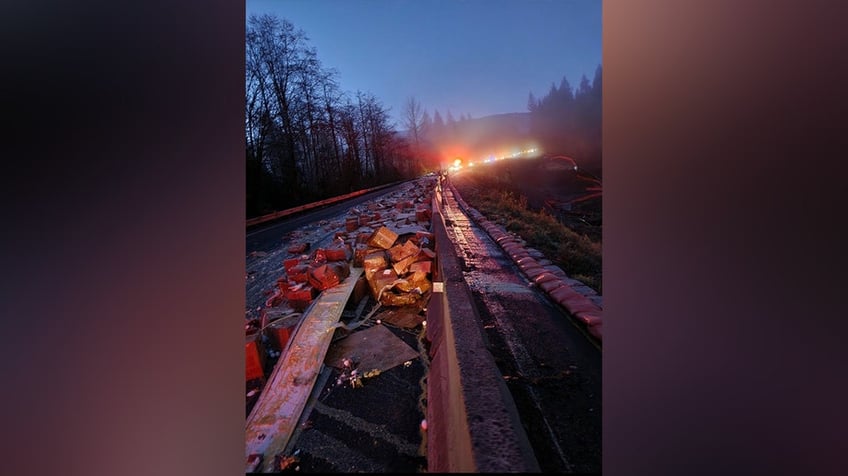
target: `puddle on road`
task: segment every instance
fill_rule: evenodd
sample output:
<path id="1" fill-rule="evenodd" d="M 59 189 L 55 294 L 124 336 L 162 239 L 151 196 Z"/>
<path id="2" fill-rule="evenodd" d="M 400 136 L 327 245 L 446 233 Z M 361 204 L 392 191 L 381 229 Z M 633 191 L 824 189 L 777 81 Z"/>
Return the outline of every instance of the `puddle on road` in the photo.
<path id="1" fill-rule="evenodd" d="M 445 201 L 447 206 L 446 214 L 455 223 L 463 226 L 448 227 L 448 233 L 454 243 L 458 255 L 466 257 L 466 264 L 473 263 L 470 271 L 463 271 L 463 276 L 471 291 L 478 295 L 497 323 L 505 342 L 514 358 L 519 372 L 532 374 L 532 359 L 509 319 L 513 314 L 504 308 L 500 299 L 519 302 L 525 300 L 536 301 L 535 291 L 528 281 L 520 276 L 512 263 L 491 238 L 462 212 L 451 195 Z"/>
<path id="2" fill-rule="evenodd" d="M 517 283 L 497 281 L 493 281 L 482 278 L 488 275 L 481 273 L 470 273 L 467 281 L 472 290 L 486 293 L 499 294 L 504 294 L 508 293 L 517 294 L 532 294 L 535 292 L 527 285 Z"/>
<path id="3" fill-rule="evenodd" d="M 454 225 L 447 227 L 447 232 L 454 244 L 455 250 L 465 263 L 463 275 L 472 291 L 488 294 L 532 294 L 533 290 L 529 287 L 529 283 L 522 279 L 514 269 L 512 263 L 495 242 L 459 209 L 452 195 L 448 192 L 445 198 L 446 209 L 445 214 Z"/>

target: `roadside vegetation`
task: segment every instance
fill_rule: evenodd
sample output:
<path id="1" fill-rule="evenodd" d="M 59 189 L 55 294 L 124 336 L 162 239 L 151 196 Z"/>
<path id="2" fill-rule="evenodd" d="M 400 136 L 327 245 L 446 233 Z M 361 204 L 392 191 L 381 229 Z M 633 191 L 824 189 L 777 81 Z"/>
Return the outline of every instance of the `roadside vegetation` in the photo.
<path id="1" fill-rule="evenodd" d="M 508 231 L 516 233 L 532 247 L 537 249 L 556 265 L 562 268 L 570 278 L 577 279 L 602 295 L 602 245 L 600 241 L 594 242 L 585 235 L 577 233 L 564 225 L 544 209 L 535 212 L 528 207 L 527 199 L 507 177 L 467 171 L 451 179 L 464 200 L 491 220 L 505 227 Z"/>

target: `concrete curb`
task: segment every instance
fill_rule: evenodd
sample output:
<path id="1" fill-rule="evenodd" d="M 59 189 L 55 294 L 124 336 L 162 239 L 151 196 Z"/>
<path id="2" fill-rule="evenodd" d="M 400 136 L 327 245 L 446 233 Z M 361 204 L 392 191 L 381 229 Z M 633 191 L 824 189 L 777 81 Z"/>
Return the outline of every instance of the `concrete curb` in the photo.
<path id="1" fill-rule="evenodd" d="M 466 203 L 453 185 L 448 184 L 455 199 L 465 213 L 489 234 L 489 235 L 520 269 L 524 275 L 550 298 L 583 325 L 588 332 L 600 342 L 602 338 L 603 310 L 599 305 L 587 296 L 595 293 L 579 281 L 569 278 L 563 270 L 556 266 L 539 263 L 545 257 L 536 250 L 527 248 L 524 241 L 501 226 L 489 220 L 481 213 Z"/>

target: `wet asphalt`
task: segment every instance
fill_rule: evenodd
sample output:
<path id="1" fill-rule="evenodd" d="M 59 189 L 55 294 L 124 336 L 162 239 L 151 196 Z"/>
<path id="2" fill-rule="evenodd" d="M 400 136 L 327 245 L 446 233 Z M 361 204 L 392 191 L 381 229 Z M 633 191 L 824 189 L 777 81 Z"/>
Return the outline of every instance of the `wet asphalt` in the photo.
<path id="1" fill-rule="evenodd" d="M 426 450 L 424 434 L 421 429 L 426 393 L 426 360 L 419 358 L 410 361 L 409 365 L 399 365 L 374 377 L 363 379 L 360 387 L 344 379 L 342 371 L 326 365 L 312 395 L 287 452 L 296 458 L 296 462 L 287 470 L 312 473 L 366 472 L 377 473 L 417 473 L 426 471 Z M 418 348 L 418 331 L 386 326 L 413 349 Z"/>
<path id="2" fill-rule="evenodd" d="M 403 187 L 406 181 L 384 189 L 371 192 L 362 195 L 342 202 L 299 213 L 290 217 L 276 220 L 254 226 L 247 230 L 246 237 L 246 251 L 248 255 L 253 252 L 271 252 L 281 247 L 281 237 L 293 231 L 308 225 L 324 220 L 330 220 L 336 217 L 346 214 L 349 209 L 370 201 L 383 195 L 394 192 Z"/>

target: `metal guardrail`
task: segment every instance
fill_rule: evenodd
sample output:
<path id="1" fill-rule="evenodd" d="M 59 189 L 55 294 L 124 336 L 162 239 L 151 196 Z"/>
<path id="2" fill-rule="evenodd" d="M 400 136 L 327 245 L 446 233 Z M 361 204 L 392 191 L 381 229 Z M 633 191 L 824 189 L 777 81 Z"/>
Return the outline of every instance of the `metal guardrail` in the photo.
<path id="1" fill-rule="evenodd" d="M 309 307 L 275 367 L 258 401 L 248 417 L 246 424 L 246 456 L 248 460 L 255 455 L 258 459 L 258 468 L 247 472 L 275 472 L 273 455 L 283 451 L 292 435 L 317 379 L 323 361 L 333 336 L 332 330 L 337 323 L 359 277 L 363 273 L 363 268 L 351 268 L 351 273 L 341 285 L 325 290 Z"/>
<path id="2" fill-rule="evenodd" d="M 404 182 L 395 182 L 357 191 L 347 194 L 326 199 L 295 207 L 275 212 L 246 220 L 246 226 L 247 228 L 297 213 L 323 206 L 339 202 L 375 191 L 383 189 Z"/>

